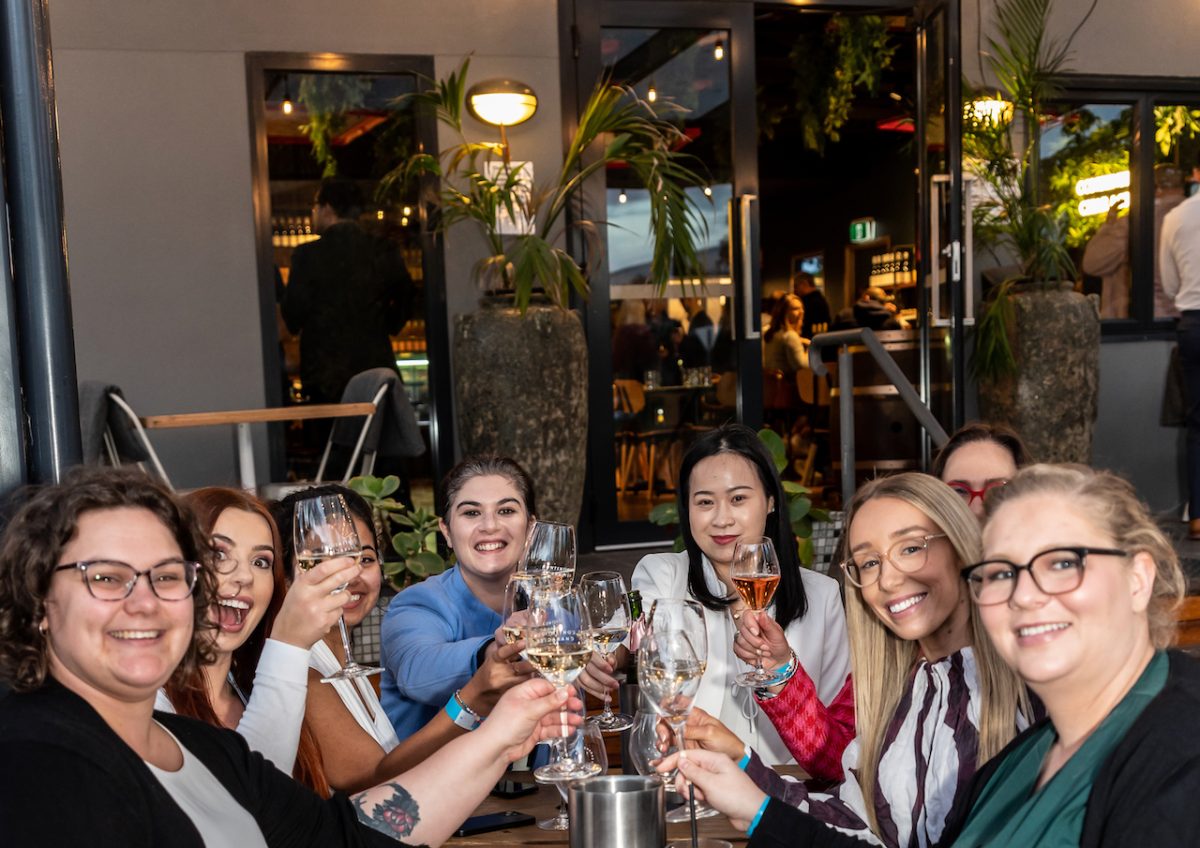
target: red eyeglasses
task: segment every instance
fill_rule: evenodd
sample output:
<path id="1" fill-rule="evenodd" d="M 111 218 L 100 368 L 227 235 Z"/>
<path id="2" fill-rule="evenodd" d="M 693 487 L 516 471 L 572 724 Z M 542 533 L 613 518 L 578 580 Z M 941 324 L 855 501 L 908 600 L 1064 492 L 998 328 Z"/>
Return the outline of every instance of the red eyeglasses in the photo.
<path id="1" fill-rule="evenodd" d="M 973 489 L 964 481 L 957 480 L 953 481 L 949 481 L 947 485 L 961 497 L 962 497 L 969 507 L 977 498 L 982 502 L 985 495 L 990 491 L 997 488 L 1002 487 L 1007 484 L 1008 480 L 1004 479 L 995 479 L 985 483 L 982 489 L 978 490 Z"/>

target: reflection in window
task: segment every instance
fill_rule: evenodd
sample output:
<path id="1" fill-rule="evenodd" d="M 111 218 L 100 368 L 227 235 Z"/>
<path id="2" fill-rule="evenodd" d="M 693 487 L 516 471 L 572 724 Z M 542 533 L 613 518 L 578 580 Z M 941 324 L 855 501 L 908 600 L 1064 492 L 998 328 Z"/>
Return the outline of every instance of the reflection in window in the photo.
<path id="1" fill-rule="evenodd" d="M 1084 291 L 1100 294 L 1102 319 L 1130 318 L 1131 274 L 1129 222 L 1134 105 L 1127 104 L 1067 104 L 1051 110 L 1041 129 L 1040 172 L 1042 196 L 1066 222 L 1067 245 L 1084 279 Z"/>
<path id="2" fill-rule="evenodd" d="M 1159 266 L 1160 232 L 1164 216 L 1185 199 L 1187 185 L 1197 175 L 1193 170 L 1200 152 L 1200 109 L 1195 105 L 1172 104 L 1154 106 L 1155 133 L 1154 202 L 1154 319 L 1176 318 L 1180 315 L 1172 300 L 1163 293 Z"/>

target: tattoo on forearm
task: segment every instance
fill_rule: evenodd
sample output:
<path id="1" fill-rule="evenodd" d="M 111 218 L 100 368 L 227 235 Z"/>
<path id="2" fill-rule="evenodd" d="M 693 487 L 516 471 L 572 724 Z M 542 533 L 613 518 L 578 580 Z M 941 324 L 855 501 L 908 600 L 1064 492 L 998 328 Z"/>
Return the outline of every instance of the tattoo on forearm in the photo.
<path id="1" fill-rule="evenodd" d="M 393 838 L 402 838 L 410 835 L 420 821 L 418 804 L 408 791 L 401 785 L 393 782 L 356 795 L 353 800 L 359 820 L 368 826 Z M 373 803 L 373 808 L 368 812 L 367 807 L 371 802 L 367 796 L 378 798 L 390 788 L 391 794 L 379 801 Z"/>

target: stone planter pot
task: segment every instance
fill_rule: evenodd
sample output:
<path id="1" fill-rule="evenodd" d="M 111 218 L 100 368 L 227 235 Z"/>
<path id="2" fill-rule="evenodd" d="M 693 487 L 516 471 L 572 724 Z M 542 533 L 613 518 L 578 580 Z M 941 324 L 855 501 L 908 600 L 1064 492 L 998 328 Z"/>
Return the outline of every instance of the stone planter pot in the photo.
<path id="1" fill-rule="evenodd" d="M 1008 338 L 1017 362 L 1018 374 L 994 382 L 981 380 L 978 388 L 982 419 L 1008 425 L 1020 434 L 1036 461 L 1090 463 L 1095 419 L 1097 415 L 1099 376 L 1100 319 L 1097 298 L 1072 291 L 1027 291 L 1015 291 L 1011 296 L 1016 316 Z"/>
<path id="2" fill-rule="evenodd" d="M 464 454 L 492 452 L 513 457 L 533 476 L 539 517 L 575 525 L 581 510 L 587 451 L 587 346 L 579 314 L 551 306 L 530 306 L 523 318 L 516 309 L 485 303 L 474 313 L 457 316 L 453 341 L 458 431 Z"/>

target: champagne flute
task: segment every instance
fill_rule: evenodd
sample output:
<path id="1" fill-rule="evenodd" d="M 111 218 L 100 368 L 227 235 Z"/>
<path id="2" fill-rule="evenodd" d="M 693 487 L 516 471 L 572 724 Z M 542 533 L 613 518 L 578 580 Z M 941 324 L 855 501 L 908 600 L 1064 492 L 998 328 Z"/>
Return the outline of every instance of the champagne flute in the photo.
<path id="1" fill-rule="evenodd" d="M 584 576 L 579 585 L 592 620 L 594 649 L 606 660 L 628 636 L 631 623 L 631 614 L 624 581 L 621 575 L 615 572 L 594 572 Z M 632 717 L 623 713 L 614 713 L 611 707 L 611 692 L 605 689 L 603 713 L 589 721 L 605 732 L 617 732 L 632 727 Z"/>
<path id="2" fill-rule="evenodd" d="M 567 585 L 573 580 L 576 564 L 576 542 L 574 526 L 541 520 L 534 520 L 530 525 L 522 554 L 517 567 L 517 574 L 539 574 L 556 576 Z"/>
<path id="3" fill-rule="evenodd" d="M 351 557 L 357 560 L 361 554 L 362 546 L 353 522 L 343 498 L 339 495 L 322 495 L 296 501 L 293 525 L 294 547 L 298 568 L 306 571 L 326 560 L 342 557 Z M 322 683 L 352 679 L 382 672 L 381 668 L 361 665 L 354 661 L 348 632 L 343 617 L 339 615 L 338 624 L 347 662 L 336 672 L 322 679 Z M 335 593 L 345 591 L 346 583 L 334 589 Z"/>
<path id="4" fill-rule="evenodd" d="M 735 588 L 745 604 L 747 610 L 759 613 L 769 607 L 780 581 L 780 566 L 772 541 L 765 537 L 739 539 L 735 545 L 731 564 L 730 575 Z M 735 679 L 739 685 L 750 687 L 762 686 L 774 677 L 763 668 L 762 655 L 758 655 L 753 670 L 739 674 Z"/>
<path id="5" fill-rule="evenodd" d="M 603 736 L 599 728 L 594 725 L 584 725 L 577 730 L 568 745 L 568 750 L 576 761 L 594 764 L 599 768 L 597 775 L 606 772 L 608 768 L 608 759 Z M 538 821 L 536 825 L 543 830 L 569 831 L 570 821 L 567 803 L 569 787 L 575 780 L 557 779 L 552 781 L 560 794 L 562 800 L 554 817 Z"/>
<path id="6" fill-rule="evenodd" d="M 591 623 L 586 606 L 578 590 L 569 589 L 559 592 L 536 592 L 532 595 L 528 622 L 524 631 L 526 647 L 525 657 L 541 675 L 557 687 L 564 688 L 572 684 L 587 665 L 593 650 Z M 556 740 L 559 756 L 557 761 L 541 767 L 535 771 L 535 776 L 547 781 L 558 779 L 580 779 L 599 772 L 599 765 L 574 760 L 568 750 L 565 737 Z"/>

